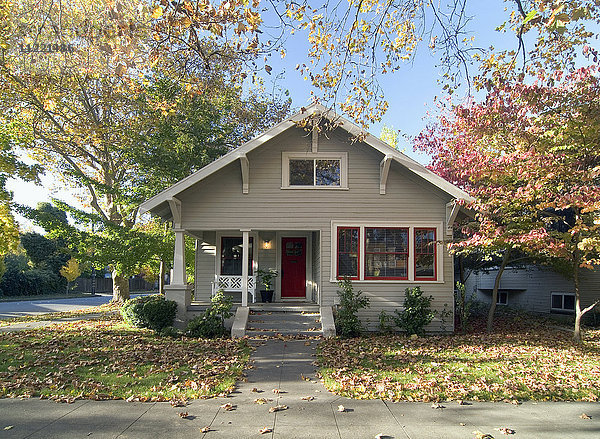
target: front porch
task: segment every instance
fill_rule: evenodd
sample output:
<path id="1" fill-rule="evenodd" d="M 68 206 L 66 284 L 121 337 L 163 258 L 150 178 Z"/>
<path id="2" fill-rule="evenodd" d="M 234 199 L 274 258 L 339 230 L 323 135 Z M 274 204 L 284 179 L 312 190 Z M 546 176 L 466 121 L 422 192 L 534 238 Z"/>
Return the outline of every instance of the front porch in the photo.
<path id="1" fill-rule="evenodd" d="M 166 287 L 166 295 L 168 300 L 175 300 L 178 304 L 177 325 L 182 326 L 191 318 L 209 305 L 212 296 L 220 290 L 233 299 L 234 307 L 250 307 L 254 310 L 277 309 L 300 310 L 311 305 L 317 309 L 321 301 L 320 230 L 254 230 L 248 229 L 226 230 L 175 230 L 176 240 L 172 283 Z M 258 270 L 275 270 L 278 276 L 274 278 L 272 303 L 262 303 L 261 290 L 265 289 Z M 191 285 L 186 283 L 187 275 L 185 268 L 185 239 L 195 239 L 194 281 Z"/>

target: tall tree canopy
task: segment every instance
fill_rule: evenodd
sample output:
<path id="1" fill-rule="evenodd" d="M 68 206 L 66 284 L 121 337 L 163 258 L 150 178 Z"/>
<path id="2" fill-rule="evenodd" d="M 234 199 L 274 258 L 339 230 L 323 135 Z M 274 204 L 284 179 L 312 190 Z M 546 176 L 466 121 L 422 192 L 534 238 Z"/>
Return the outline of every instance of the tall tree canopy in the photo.
<path id="1" fill-rule="evenodd" d="M 463 188 L 476 198 L 469 206 L 476 211 L 478 221 L 468 232 L 468 237 L 454 246 L 460 248 L 517 248 L 566 261 L 574 280 L 576 307 L 575 339 L 580 340 L 580 321 L 583 314 L 593 308 L 600 300 L 594 300 L 581 309 L 579 275 L 581 269 L 596 267 L 600 264 L 600 134 L 600 82 L 593 67 L 564 76 L 557 73 L 551 85 L 541 81 L 530 85 L 520 82 L 512 82 L 492 89 L 484 102 L 455 107 L 442 115 L 437 123 L 419 136 L 417 146 L 433 155 L 432 170 Z"/>
<path id="2" fill-rule="evenodd" d="M 418 51 L 431 50 L 438 59 L 445 86 L 450 90 L 465 83 L 480 88 L 519 74 L 550 75 L 555 70 L 573 69 L 578 56 L 585 55 L 597 59 L 597 50 L 593 45 L 600 16 L 600 8 L 595 0 L 572 0 L 561 2 L 550 0 L 494 0 L 506 6 L 506 16 L 498 18 L 498 30 L 507 34 L 502 49 L 490 48 L 473 39 L 473 29 L 479 26 L 474 11 L 475 0 L 422 1 L 418 0 L 350 0 L 346 2 L 318 2 L 306 0 L 279 3 L 256 0 L 181 0 L 140 3 L 129 0 L 105 1 L 72 0 L 55 4 L 49 0 L 17 2 L 11 5 L 8 0 L 0 0 L 7 18 L 0 44 L 13 54 L 21 49 L 20 44 L 73 44 L 73 52 L 64 56 L 63 64 L 70 69 L 100 70 L 123 76 L 136 76 L 150 65 L 178 74 L 184 83 L 192 85 L 200 78 L 217 77 L 230 81 L 242 81 L 247 78 L 257 83 L 262 73 L 271 74 L 270 56 L 285 56 L 292 39 L 302 39 L 308 51 L 298 59 L 297 71 L 314 85 L 314 96 L 326 104 L 337 106 L 358 122 L 367 125 L 380 118 L 388 107 L 385 90 L 379 85 L 382 75 L 395 72 L 414 59 Z M 46 68 L 48 56 L 37 56 L 34 66 L 31 55 L 21 56 L 18 63 L 24 68 Z"/>
<path id="3" fill-rule="evenodd" d="M 138 203 L 203 166 L 250 137 L 255 132 L 278 121 L 287 111 L 290 102 L 275 102 L 229 81 L 223 73 L 235 63 L 215 69 L 215 65 L 184 69 L 177 49 L 158 57 L 152 37 L 152 24 L 161 17 L 148 5 L 130 2 L 72 1 L 61 3 L 43 0 L 1 4 L 3 13 L 9 8 L 8 20 L 3 23 L 13 37 L 23 36 L 18 44 L 5 38 L 3 45 L 10 44 L 0 60 L 0 109 L 8 123 L 19 124 L 29 136 L 21 138 L 22 148 L 49 171 L 77 190 L 87 213 L 62 205 L 80 225 L 80 233 L 73 229 L 62 231 L 76 237 L 71 246 L 94 248 L 96 262 L 103 261 L 113 267 L 115 299 L 128 296 L 124 277 L 132 274 L 162 247 L 162 233 L 148 233 L 154 226 L 138 225 Z M 79 248 L 80 257 L 90 252 Z M 173 77 L 179 70 L 184 74 Z"/>

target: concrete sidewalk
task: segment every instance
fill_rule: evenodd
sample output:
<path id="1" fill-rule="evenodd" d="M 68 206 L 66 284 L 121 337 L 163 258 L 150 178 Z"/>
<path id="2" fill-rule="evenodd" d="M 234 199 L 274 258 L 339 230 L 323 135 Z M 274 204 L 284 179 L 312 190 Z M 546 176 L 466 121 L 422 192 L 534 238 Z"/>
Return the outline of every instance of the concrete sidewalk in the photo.
<path id="1" fill-rule="evenodd" d="M 211 438 L 375 438 L 376 434 L 389 438 L 473 438 L 476 430 L 496 437 L 533 438 L 600 438 L 600 404 L 594 403 L 527 403 L 517 406 L 505 403 L 476 403 L 461 406 L 456 403 L 446 403 L 444 408 L 434 408 L 424 403 L 393 403 L 382 401 L 359 401 L 338 397 L 326 391 L 314 374 L 314 354 L 318 341 L 294 341 L 268 340 L 260 343 L 253 355 L 255 368 L 248 371 L 248 381 L 241 383 L 231 397 L 193 401 L 186 407 L 172 407 L 167 403 L 129 403 L 122 401 L 77 401 L 72 404 L 58 404 L 51 401 L 0 399 L 0 438 L 196 438 L 200 437 Z M 504 436 L 497 428 L 506 427 L 516 431 L 514 435 Z M 289 407 L 283 411 L 269 412 L 270 408 L 279 405 Z M 269 399 L 265 405 L 253 403 L 258 398 Z M 229 411 L 220 406 L 231 403 L 234 409 Z M 259 432 L 266 427 L 274 431 L 264 434 Z M 188 412 L 188 418 L 179 417 L 180 412 Z M 207 426 L 211 429 L 203 434 L 200 430 Z M 579 418 L 583 412 L 592 419 Z M 343 405 L 346 411 L 338 411 L 338 405 Z"/>

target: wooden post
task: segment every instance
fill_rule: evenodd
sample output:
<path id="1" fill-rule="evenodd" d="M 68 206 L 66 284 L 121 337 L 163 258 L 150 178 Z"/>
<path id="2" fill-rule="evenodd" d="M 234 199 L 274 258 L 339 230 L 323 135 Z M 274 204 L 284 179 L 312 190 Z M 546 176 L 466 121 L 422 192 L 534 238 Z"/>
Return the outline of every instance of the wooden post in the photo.
<path id="1" fill-rule="evenodd" d="M 247 308 L 248 304 L 248 278 L 249 246 L 249 230 L 242 230 L 243 237 L 242 266 L 242 306 Z"/>

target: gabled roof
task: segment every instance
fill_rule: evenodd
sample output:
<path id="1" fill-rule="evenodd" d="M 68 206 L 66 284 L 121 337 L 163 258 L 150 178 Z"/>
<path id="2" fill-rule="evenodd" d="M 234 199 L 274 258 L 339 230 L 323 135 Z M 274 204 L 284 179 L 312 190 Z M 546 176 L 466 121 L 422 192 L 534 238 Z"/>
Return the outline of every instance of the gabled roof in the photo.
<path id="1" fill-rule="evenodd" d="M 378 138 L 370 134 L 364 135 L 364 131 L 358 126 L 346 119 L 341 117 L 319 104 L 312 104 L 249 141 L 235 149 L 151 198 L 140 205 L 140 211 L 144 212 L 148 211 L 156 213 L 165 209 L 171 199 L 190 187 L 233 162 L 294 126 L 299 122 L 312 115 L 319 114 L 333 121 L 350 134 L 354 136 L 360 136 L 363 142 L 380 152 L 385 156 L 390 157 L 410 171 L 437 187 L 454 198 L 459 199 L 471 200 L 470 196 L 465 192 L 437 175 L 419 163 L 393 148 Z"/>

